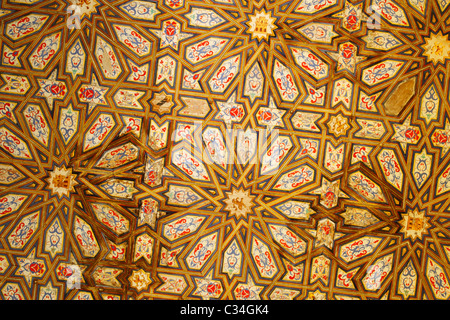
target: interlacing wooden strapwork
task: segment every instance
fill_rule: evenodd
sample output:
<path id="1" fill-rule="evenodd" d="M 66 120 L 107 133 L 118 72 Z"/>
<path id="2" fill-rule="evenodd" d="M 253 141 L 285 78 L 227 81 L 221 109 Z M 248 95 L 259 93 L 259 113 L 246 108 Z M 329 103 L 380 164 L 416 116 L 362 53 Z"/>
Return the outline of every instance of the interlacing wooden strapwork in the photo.
<path id="1" fill-rule="evenodd" d="M 450 299 L 450 158 L 449 78 L 450 70 L 450 0 L 390 0 L 253 0 L 153 1 L 130 0 L 2 0 L 0 16 L 0 299 L 363 299 Z"/>

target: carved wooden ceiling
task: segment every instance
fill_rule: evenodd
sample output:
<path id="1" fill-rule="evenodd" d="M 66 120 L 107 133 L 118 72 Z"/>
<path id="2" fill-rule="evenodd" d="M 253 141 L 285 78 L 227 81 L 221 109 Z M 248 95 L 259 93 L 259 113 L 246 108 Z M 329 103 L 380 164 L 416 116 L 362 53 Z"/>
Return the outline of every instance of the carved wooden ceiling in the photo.
<path id="1" fill-rule="evenodd" d="M 197 1 L 175 0 L 144 1 L 136 0 L 1 0 L 0 23 L 0 299 L 280 299 L 448 299 L 450 295 L 450 197 L 450 125 L 449 118 L 450 32 L 449 0 L 374 0 L 358 1 L 318 0 L 211 0 Z"/>

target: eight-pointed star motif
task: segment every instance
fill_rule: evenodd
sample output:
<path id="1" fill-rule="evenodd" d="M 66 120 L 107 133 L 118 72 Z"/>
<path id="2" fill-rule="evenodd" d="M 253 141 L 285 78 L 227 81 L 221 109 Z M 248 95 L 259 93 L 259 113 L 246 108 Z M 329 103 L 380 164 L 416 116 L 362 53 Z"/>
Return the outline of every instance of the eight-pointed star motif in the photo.
<path id="1" fill-rule="evenodd" d="M 57 73 L 56 68 L 51 74 L 48 79 L 38 79 L 38 83 L 41 89 L 37 92 L 36 96 L 45 98 L 50 109 L 53 110 L 53 103 L 54 99 L 63 100 L 67 92 L 67 87 L 65 81 L 56 81 Z"/>

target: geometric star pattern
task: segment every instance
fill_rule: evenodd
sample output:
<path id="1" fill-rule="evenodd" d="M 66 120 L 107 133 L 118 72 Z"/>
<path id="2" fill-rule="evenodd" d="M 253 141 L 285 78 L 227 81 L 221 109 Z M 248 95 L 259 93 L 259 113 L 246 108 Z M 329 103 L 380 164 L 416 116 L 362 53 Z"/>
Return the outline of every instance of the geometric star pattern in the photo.
<path id="1" fill-rule="evenodd" d="M 449 115 L 450 48 L 449 1 L 347 1 L 342 5 L 336 0 L 299 0 L 109 1 L 61 0 L 17 1 L 1 0 L 0 18 L 0 299 L 114 299 L 301 299 L 448 299 L 450 295 L 450 134 Z"/>

